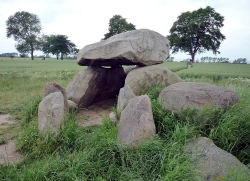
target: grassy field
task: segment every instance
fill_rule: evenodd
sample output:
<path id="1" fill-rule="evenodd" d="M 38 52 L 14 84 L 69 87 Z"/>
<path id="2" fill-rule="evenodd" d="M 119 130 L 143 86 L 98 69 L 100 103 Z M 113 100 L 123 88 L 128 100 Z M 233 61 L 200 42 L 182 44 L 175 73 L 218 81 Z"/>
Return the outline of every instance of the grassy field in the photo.
<path id="1" fill-rule="evenodd" d="M 193 122 L 194 112 L 185 112 L 181 115 L 173 115 L 162 110 L 157 100 L 158 95 L 161 88 L 155 88 L 144 92 L 151 97 L 154 118 L 158 132 L 155 139 L 147 142 L 135 150 L 130 150 L 116 141 L 117 126 L 113 125 L 104 117 L 104 125 L 86 128 L 82 128 L 75 123 L 76 117 L 73 113 L 68 119 L 67 123 L 57 137 L 40 135 L 37 126 L 37 106 L 41 98 L 41 91 L 46 82 L 55 81 L 66 87 L 75 74 L 84 68 L 77 65 L 76 60 L 58 60 L 52 59 L 40 60 L 6 59 L 0 58 L 0 114 L 10 114 L 18 120 L 16 125 L 0 132 L 0 144 L 5 142 L 12 138 L 16 139 L 18 148 L 24 156 L 24 161 L 16 165 L 0 166 L 0 180 L 95 180 L 99 181 L 110 180 L 163 180 L 174 181 L 179 180 L 186 181 L 202 180 L 198 172 L 191 167 L 189 159 L 184 153 L 184 146 L 187 139 L 200 136 L 211 137 L 217 146 L 233 154 L 242 162 L 250 168 L 250 79 L 250 65 L 206 63 L 194 64 L 191 69 L 187 69 L 186 63 L 166 62 L 163 65 L 177 74 L 186 81 L 197 82 L 204 82 L 228 88 L 234 91 L 240 96 L 241 104 L 233 107 L 225 112 L 218 110 L 211 112 L 200 112 Z M 212 122 L 217 119 L 218 123 L 205 129 L 205 124 Z"/>
<path id="2" fill-rule="evenodd" d="M 22 119 L 25 107 L 30 101 L 34 97 L 41 94 L 41 90 L 46 83 L 55 81 L 66 87 L 74 75 L 79 71 L 86 67 L 77 66 L 76 60 L 63 60 L 49 59 L 43 60 L 39 59 L 31 60 L 24 60 L 21 58 L 17 59 L 14 58 L 13 60 L 9 58 L 6 59 L 0 58 L 0 108 L 0 114 L 10 113 L 16 116 L 17 119 Z"/>
<path id="3" fill-rule="evenodd" d="M 208 77 L 217 80 L 224 78 L 239 78 L 237 77 L 246 78 L 250 79 L 250 64 L 240 64 L 220 63 L 194 63 L 192 68 L 190 69 L 183 69 L 179 71 L 178 70 L 178 75 L 183 78 L 194 77 L 194 76 L 198 78 L 203 77 Z M 166 62 L 166 67 L 169 63 L 167 63 Z M 179 64 L 177 63 L 171 63 L 172 64 Z"/>

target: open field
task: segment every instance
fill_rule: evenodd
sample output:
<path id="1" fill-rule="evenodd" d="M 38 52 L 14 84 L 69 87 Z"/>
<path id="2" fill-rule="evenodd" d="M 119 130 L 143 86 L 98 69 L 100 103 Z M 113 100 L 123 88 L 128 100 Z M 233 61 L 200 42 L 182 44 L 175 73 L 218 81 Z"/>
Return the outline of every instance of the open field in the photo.
<path id="1" fill-rule="evenodd" d="M 187 77 L 193 76 L 200 77 L 205 76 L 203 77 L 221 76 L 221 78 L 239 78 L 237 77 L 246 78 L 250 78 L 250 64 L 241 64 L 221 63 L 194 63 L 191 69 L 187 69 L 187 63 L 181 62 L 166 62 L 165 61 L 164 66 L 175 72 L 178 72 L 178 75 L 184 78 Z"/>
<path id="2" fill-rule="evenodd" d="M 241 104 L 233 107 L 226 112 L 214 112 L 196 117 L 196 122 L 212 121 L 216 119 L 218 124 L 208 129 L 204 129 L 204 125 L 197 125 L 192 122 L 192 113 L 176 116 L 162 111 L 157 103 L 157 98 L 160 88 L 144 92 L 151 97 L 155 122 L 162 123 L 156 128 L 160 131 L 155 139 L 144 144 L 136 150 L 130 150 L 118 143 L 116 139 L 117 127 L 109 123 L 108 119 L 104 117 L 104 125 L 83 128 L 76 124 L 76 117 L 73 113 L 69 118 L 60 135 L 56 137 L 44 136 L 40 135 L 37 126 L 37 106 L 41 98 L 41 90 L 46 83 L 55 81 L 66 87 L 76 73 L 86 67 L 79 67 L 75 60 L 37 59 L 33 61 L 28 59 L 4 59 L 0 56 L 0 114 L 10 114 L 18 121 L 10 127 L 0 130 L 0 145 L 11 139 L 15 139 L 19 150 L 24 156 L 23 162 L 14 165 L 0 166 L 0 180 L 97 180 L 101 181 L 108 180 L 166 180 L 170 181 L 183 180 L 201 180 L 198 173 L 190 166 L 189 159 L 184 153 L 184 146 L 187 139 L 200 136 L 205 136 L 211 138 L 217 146 L 233 154 L 242 162 L 250 168 L 250 69 L 250 65 L 207 63 L 194 64 L 191 69 L 187 69 L 187 63 L 166 62 L 162 65 L 178 74 L 184 81 L 203 82 L 225 87 L 234 91 L 238 94 L 241 100 Z"/>
<path id="3" fill-rule="evenodd" d="M 82 67 L 77 65 L 76 60 L 57 60 L 54 58 L 48 58 L 45 60 L 41 60 L 41 58 L 35 58 L 34 60 L 30 60 L 30 58 L 26 58 L 25 60 L 22 58 L 12 58 L 14 59 L 8 58 L 0 57 L 0 63 L 1 67 L 0 72 L 20 72 L 18 73 L 25 72 L 30 73 L 40 71 L 46 72 L 46 71 L 50 72 L 55 71 L 73 71 L 80 70 L 83 68 Z"/>
<path id="4" fill-rule="evenodd" d="M 24 60 L 21 58 L 13 58 L 13 60 L 9 58 L 6 59 L 0 58 L 0 113 L 10 113 L 15 115 L 18 119 L 22 119 L 22 113 L 25 108 L 26 104 L 29 103 L 31 98 L 41 94 L 42 87 L 48 82 L 52 82 L 55 81 L 66 87 L 69 82 L 76 73 L 86 67 L 77 66 L 76 60 L 63 60 L 49 59 L 43 60 L 39 59 L 31 60 Z"/>

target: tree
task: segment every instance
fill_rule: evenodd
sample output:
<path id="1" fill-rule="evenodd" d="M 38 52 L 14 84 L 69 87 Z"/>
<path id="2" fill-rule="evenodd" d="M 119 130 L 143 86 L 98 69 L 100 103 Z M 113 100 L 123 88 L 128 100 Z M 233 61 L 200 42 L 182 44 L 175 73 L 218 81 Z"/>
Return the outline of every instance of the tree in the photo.
<path id="1" fill-rule="evenodd" d="M 176 57 L 170 57 L 170 56 L 165 60 L 168 62 L 174 62 L 174 58 Z"/>
<path id="2" fill-rule="evenodd" d="M 247 59 L 245 58 L 239 58 L 235 60 L 234 59 L 233 63 L 238 64 L 247 64 Z"/>
<path id="3" fill-rule="evenodd" d="M 186 12 L 182 13 L 174 23 L 170 30 L 170 35 L 166 37 L 171 41 L 170 48 L 172 49 L 173 53 L 177 53 L 179 51 L 188 52 L 191 56 L 192 60 L 194 60 L 197 53 L 199 54 L 208 51 L 212 50 L 214 54 L 220 53 L 218 50 L 222 41 L 226 38 L 220 31 L 220 28 L 224 26 L 223 21 L 224 21 L 224 17 L 214 11 L 214 9 L 208 6 L 204 9 L 201 8 L 195 11 L 191 12 Z"/>
<path id="4" fill-rule="evenodd" d="M 68 41 L 68 36 L 64 35 L 48 35 L 50 36 L 45 36 L 43 37 L 42 50 L 45 54 L 49 54 L 50 53 L 54 55 L 56 55 L 58 61 L 59 55 L 61 55 L 61 60 L 63 60 L 63 57 L 69 54 L 74 53 L 79 49 L 76 49 L 76 45 L 69 40 Z"/>
<path id="5" fill-rule="evenodd" d="M 41 24 L 39 19 L 37 15 L 27 12 L 23 11 L 19 12 L 19 11 L 12 16 L 10 16 L 6 22 L 7 28 L 7 38 L 13 37 L 16 42 L 17 40 L 17 44 L 15 45 L 17 49 L 20 53 L 25 53 L 30 52 L 31 56 L 32 61 L 34 58 L 33 54 L 34 50 L 39 50 L 40 46 L 40 43 L 38 39 L 40 34 L 41 28 Z"/>
<path id="6" fill-rule="evenodd" d="M 77 58 L 77 55 L 79 51 L 79 49 L 75 48 L 73 48 L 71 54 L 73 57 L 73 58 Z"/>
<path id="7" fill-rule="evenodd" d="M 136 30 L 135 25 L 131 24 L 133 23 L 128 23 L 126 20 L 126 19 L 119 15 L 114 15 L 109 21 L 109 32 L 105 34 L 104 35 L 104 40 L 109 38 L 110 37 L 114 35 L 119 34 L 123 32 L 126 32 L 132 30 Z"/>
<path id="8" fill-rule="evenodd" d="M 25 61 L 25 54 L 23 53 L 19 55 L 21 56 L 19 57 L 24 58 Z"/>

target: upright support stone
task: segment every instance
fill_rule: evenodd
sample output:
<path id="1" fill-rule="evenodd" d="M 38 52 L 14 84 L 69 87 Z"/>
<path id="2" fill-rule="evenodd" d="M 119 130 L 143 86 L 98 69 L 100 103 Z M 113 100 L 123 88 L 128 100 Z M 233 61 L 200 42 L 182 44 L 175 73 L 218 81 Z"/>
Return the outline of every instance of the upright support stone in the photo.
<path id="1" fill-rule="evenodd" d="M 129 86 L 129 85 L 126 84 L 123 88 L 120 89 L 118 97 L 117 106 L 117 111 L 121 112 L 127 105 L 131 99 L 135 97 L 135 95 L 132 90 Z"/>
<path id="2" fill-rule="evenodd" d="M 115 66 L 110 68 L 96 67 L 89 67 L 86 69 L 79 72 L 78 73 L 69 84 L 66 89 L 66 92 L 69 100 L 71 100 L 77 104 L 81 108 L 87 108 L 90 104 L 104 100 L 110 99 L 111 98 L 115 98 L 118 94 L 121 87 L 123 87 L 126 75 L 122 67 L 120 66 Z"/>
<path id="3" fill-rule="evenodd" d="M 76 103 L 79 107 L 87 107 L 91 104 L 98 93 L 99 91 L 99 85 L 101 84 L 105 77 L 105 69 L 101 67 L 88 67 L 88 68 L 81 71 L 77 73 L 77 74 L 72 80 L 67 87 L 66 90 L 67 95 L 69 100 L 71 100 Z"/>
<path id="4" fill-rule="evenodd" d="M 65 109 L 64 98 L 61 92 L 55 92 L 48 95 L 40 102 L 38 110 L 38 126 L 39 130 L 43 133 L 53 133 L 58 134 L 61 126 L 62 126 L 64 119 L 65 113 Z"/>
<path id="5" fill-rule="evenodd" d="M 118 140 L 126 144 L 130 147 L 136 147 L 141 144 L 144 140 L 148 139 L 152 139 L 155 135 L 156 131 L 155 123 L 154 123 L 152 111 L 151 104 L 149 97 L 146 95 L 141 95 L 143 96 L 136 97 L 130 100 L 129 104 L 126 107 L 122 112 L 121 115 L 119 128 L 117 136 Z"/>

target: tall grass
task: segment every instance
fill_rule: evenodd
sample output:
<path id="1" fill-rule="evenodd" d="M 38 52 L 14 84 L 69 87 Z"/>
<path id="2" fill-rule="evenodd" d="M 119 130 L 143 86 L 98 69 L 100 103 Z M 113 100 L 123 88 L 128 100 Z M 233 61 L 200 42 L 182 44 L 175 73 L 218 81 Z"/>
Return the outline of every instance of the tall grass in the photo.
<path id="1" fill-rule="evenodd" d="M 59 135 L 43 135 L 39 133 L 37 125 L 37 118 L 34 118 L 25 124 L 19 138 L 17 146 L 22 153 L 26 156 L 23 162 L 19 164 L 6 167 L 0 165 L 0 179 L 13 180 L 115 180 L 174 180 L 199 180 L 195 172 L 190 164 L 189 159 L 185 154 L 184 147 L 186 140 L 192 136 L 193 127 L 188 124 L 176 123 L 171 128 L 164 125 L 168 133 L 168 139 L 159 133 L 154 140 L 149 140 L 134 150 L 129 149 L 117 141 L 116 136 L 119 127 L 113 125 L 107 118 L 104 118 L 104 125 L 85 128 L 83 128 L 76 124 L 76 119 L 75 114 L 72 114 L 66 121 L 64 126 L 61 130 Z M 172 116 L 173 122 L 177 122 Z M 155 113 L 160 110 L 154 110 Z M 156 92 L 155 96 L 158 96 Z"/>
<path id="2" fill-rule="evenodd" d="M 21 163 L 7 166 L 0 165 L 0 180 L 93 180 L 143 180 L 190 181 L 203 180 L 199 177 L 199 173 L 194 169 L 190 163 L 190 159 L 185 153 L 185 144 L 188 139 L 201 136 L 206 136 L 212 139 L 217 146 L 233 154 L 242 162 L 250 168 L 249 143 L 250 137 L 249 133 L 250 127 L 250 94 L 249 90 L 250 84 L 247 78 L 230 78 L 226 79 L 222 77 L 218 79 L 213 79 L 213 73 L 209 73 L 200 77 L 191 72 L 188 77 L 183 77 L 186 81 L 205 82 L 229 88 L 237 93 L 240 97 L 241 103 L 232 107 L 228 111 L 214 110 L 210 112 L 193 110 L 185 110 L 180 114 L 174 114 L 163 110 L 158 100 L 158 96 L 163 87 L 159 87 L 143 92 L 150 96 L 152 107 L 154 120 L 155 120 L 157 131 L 155 138 L 144 143 L 136 149 L 132 150 L 118 142 L 116 138 L 118 127 L 114 125 L 105 117 L 103 126 L 95 126 L 83 128 L 76 124 L 76 114 L 71 113 L 58 135 L 41 135 L 38 129 L 37 110 L 38 103 L 41 99 L 40 95 L 43 86 L 48 82 L 56 81 L 65 86 L 78 71 L 75 64 L 64 66 L 59 66 L 62 61 L 58 60 L 50 64 L 50 68 L 43 67 L 43 62 L 30 60 L 21 65 L 14 64 L 10 65 L 10 62 L 5 62 L 5 68 L 0 68 L 0 84 L 4 86 L 0 86 L 0 113 L 11 113 L 24 122 L 17 135 L 17 146 L 20 152 L 24 155 L 24 159 Z M 176 63 L 177 64 L 168 64 L 168 68 L 174 70 L 180 70 L 175 73 L 180 74 L 184 65 Z M 40 62 L 40 67 L 32 67 L 38 62 Z M 66 70 L 67 66 L 72 67 L 71 70 Z M 189 70 L 194 71 L 196 65 Z M 54 71 L 52 67 L 57 67 L 58 69 Z"/>
<path id="3" fill-rule="evenodd" d="M 236 156 L 239 160 L 250 168 L 250 99 L 250 91 L 249 93 L 250 82 L 243 81 L 239 81 L 235 82 L 235 79 L 230 79 L 216 82 L 217 85 L 225 87 L 230 89 L 236 92 L 240 97 L 242 103 L 232 106 L 229 110 L 225 111 L 221 109 L 203 110 L 187 109 L 178 114 L 173 114 L 169 112 L 163 111 L 157 97 L 162 88 L 160 87 L 150 90 L 146 92 L 151 99 L 154 118 L 156 125 L 158 133 L 161 137 L 168 139 L 173 133 L 170 131 L 174 129 L 176 124 L 180 124 L 184 125 L 189 124 L 193 127 L 192 136 L 196 137 L 203 136 L 211 138 L 217 146 Z"/>
<path id="4" fill-rule="evenodd" d="M 250 114 L 250 90 L 249 92 L 250 83 L 249 81 L 245 81 L 241 79 L 236 80 L 234 79 L 230 79 L 219 82 L 218 84 L 222 85 L 235 91 L 240 97 L 241 103 L 234 106 L 229 109 L 221 118 L 218 126 L 211 131 L 209 137 L 214 140 L 215 144 L 219 145 L 219 147 L 231 153 L 236 156 L 239 160 L 245 164 L 250 168 Z"/>

